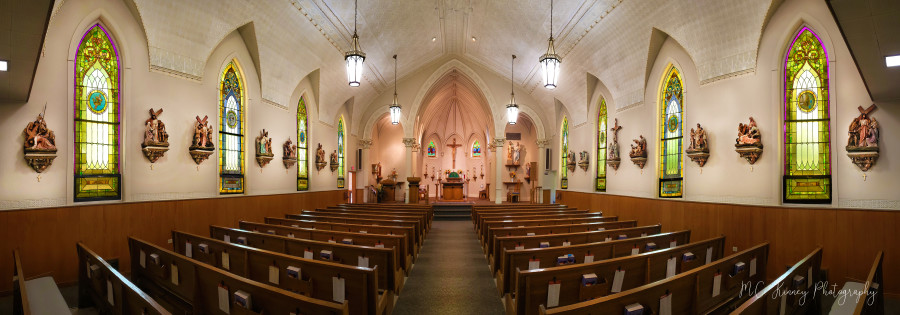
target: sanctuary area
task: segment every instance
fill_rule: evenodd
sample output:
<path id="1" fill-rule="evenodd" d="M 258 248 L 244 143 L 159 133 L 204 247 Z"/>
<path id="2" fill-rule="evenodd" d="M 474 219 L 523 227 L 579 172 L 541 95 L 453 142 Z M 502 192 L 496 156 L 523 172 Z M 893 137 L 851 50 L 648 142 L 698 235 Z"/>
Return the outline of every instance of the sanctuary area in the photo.
<path id="1" fill-rule="evenodd" d="M 0 314 L 332 314 L 614 314 L 637 315 L 710 314 L 900 314 L 900 0 L 79 0 L 0 0 L 0 191 L 0 279 Z"/>

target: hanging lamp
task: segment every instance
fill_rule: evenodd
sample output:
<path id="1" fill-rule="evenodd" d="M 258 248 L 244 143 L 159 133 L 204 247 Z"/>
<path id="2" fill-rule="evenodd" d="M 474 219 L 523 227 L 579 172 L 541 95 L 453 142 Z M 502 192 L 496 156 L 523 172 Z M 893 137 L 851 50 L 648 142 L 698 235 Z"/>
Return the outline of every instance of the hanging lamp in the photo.
<path id="1" fill-rule="evenodd" d="M 347 74 L 349 85 L 352 87 L 357 87 L 360 85 L 365 57 L 365 53 L 360 50 L 359 43 L 359 38 L 357 34 L 357 1 L 355 1 L 354 12 L 354 32 L 352 37 L 351 50 L 345 53 L 345 58 L 347 70 Z"/>
<path id="2" fill-rule="evenodd" d="M 507 111 L 507 116 L 508 124 L 512 125 L 516 124 L 518 118 L 519 112 L 519 108 L 515 101 L 514 88 L 514 60 L 516 59 L 516 55 L 512 55 L 511 70 L 511 95 L 509 105 L 508 103 L 506 107 Z"/>
<path id="3" fill-rule="evenodd" d="M 397 55 L 393 55 L 393 59 L 395 60 L 394 87 L 393 103 L 390 107 L 390 115 L 391 123 L 394 125 L 400 124 L 399 123 L 402 111 L 401 106 L 398 101 L 397 86 Z"/>
<path id="4" fill-rule="evenodd" d="M 556 89 L 560 70 L 561 57 L 555 52 L 553 34 L 553 1 L 551 0 L 550 21 L 550 35 L 548 49 L 546 53 L 540 57 L 539 61 L 541 65 L 543 72 L 544 87 L 548 89 Z"/>

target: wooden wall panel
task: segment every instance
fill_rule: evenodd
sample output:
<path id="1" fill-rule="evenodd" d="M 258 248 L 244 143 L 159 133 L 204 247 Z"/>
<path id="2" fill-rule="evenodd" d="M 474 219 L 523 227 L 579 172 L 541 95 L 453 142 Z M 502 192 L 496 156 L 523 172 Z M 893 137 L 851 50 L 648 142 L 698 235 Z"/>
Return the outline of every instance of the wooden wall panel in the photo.
<path id="1" fill-rule="evenodd" d="M 742 250 L 762 242 L 770 243 L 768 278 L 773 279 L 818 246 L 823 246 L 823 269 L 829 270 L 829 281 L 840 285 L 851 279 L 859 281 L 865 278 L 878 251 L 885 251 L 884 266 L 900 266 L 900 211 L 740 205 L 643 198 L 605 194 L 562 191 L 560 203 L 581 209 L 602 210 L 604 215 L 619 216 L 621 220 L 636 220 L 641 224 L 662 224 L 663 232 L 690 228 L 692 240 L 700 240 L 722 235 L 726 235 L 726 252 L 731 252 L 732 246 Z M 900 271 L 885 267 L 884 276 L 888 295 L 900 296 L 900 286 L 891 284 L 900 283 Z"/>
<path id="2" fill-rule="evenodd" d="M 208 235 L 208 228 L 211 224 L 236 227 L 239 220 L 261 221 L 265 216 L 280 216 L 306 209 L 320 208 L 344 202 L 344 190 L 274 195 L 228 197 L 205 199 L 106 204 L 23 210 L 0 211 L 0 222 L 3 228 L 0 232 L 0 279 L 11 279 L 13 267 L 12 251 L 19 248 L 27 279 L 51 274 L 58 283 L 77 283 L 77 271 L 76 242 L 83 242 L 104 259 L 118 258 L 123 272 L 130 273 L 130 259 L 128 254 L 127 237 L 134 236 L 163 247 L 170 248 L 168 243 L 173 229 L 201 235 Z M 0 294 L 8 294 L 12 289 L 10 281 L 1 281 Z"/>

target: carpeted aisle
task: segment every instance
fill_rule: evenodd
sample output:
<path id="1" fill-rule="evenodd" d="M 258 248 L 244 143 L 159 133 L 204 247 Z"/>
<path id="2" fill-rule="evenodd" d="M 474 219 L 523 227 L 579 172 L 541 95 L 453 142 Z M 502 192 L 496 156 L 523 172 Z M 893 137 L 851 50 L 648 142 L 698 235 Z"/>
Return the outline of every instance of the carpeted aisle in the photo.
<path id="1" fill-rule="evenodd" d="M 491 275 L 487 260 L 475 235 L 471 221 L 439 221 L 435 220 L 412 270 L 409 275 L 394 309 L 393 315 L 444 314 L 504 314 L 504 309 L 497 288 Z"/>

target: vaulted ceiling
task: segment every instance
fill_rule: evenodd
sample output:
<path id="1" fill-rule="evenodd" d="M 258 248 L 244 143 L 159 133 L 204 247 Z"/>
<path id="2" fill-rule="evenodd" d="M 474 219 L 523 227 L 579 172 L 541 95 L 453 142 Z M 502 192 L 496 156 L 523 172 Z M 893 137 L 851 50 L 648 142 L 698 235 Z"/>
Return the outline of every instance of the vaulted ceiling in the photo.
<path id="1" fill-rule="evenodd" d="M 676 40 L 687 50 L 697 67 L 701 83 L 709 82 L 735 74 L 755 70 L 759 39 L 766 21 L 782 0 L 704 0 L 682 1 L 658 0 L 560 0 L 554 2 L 553 29 L 557 51 L 563 58 L 560 88 L 551 91 L 540 87 L 538 57 L 545 52 L 550 29 L 550 2 L 542 0 L 364 0 L 359 2 L 358 31 L 362 48 L 367 54 L 363 85 L 356 89 L 347 86 L 342 52 L 349 48 L 354 22 L 354 2 L 350 0 L 180 1 L 156 0 L 128 0 L 144 29 L 149 46 L 151 67 L 191 79 L 202 80 L 202 71 L 209 55 L 226 35 L 240 28 L 253 34 L 258 69 L 263 100 L 287 108 L 291 93 L 302 79 L 315 70 L 320 70 L 320 119 L 329 120 L 348 99 L 355 99 L 354 116 L 365 111 L 372 99 L 383 93 L 392 93 L 393 54 L 400 54 L 399 75 L 401 80 L 430 62 L 449 54 L 468 62 L 477 63 L 505 78 L 509 73 L 509 55 L 518 54 L 515 84 L 529 92 L 550 114 L 558 99 L 572 117 L 586 117 L 588 86 L 585 73 L 595 77 L 608 88 L 611 107 L 622 107 L 642 102 L 651 49 L 652 34 L 661 32 Z"/>
<path id="2" fill-rule="evenodd" d="M 426 95 L 419 120 L 421 135 L 426 138 L 436 134 L 443 143 L 455 134 L 459 136 L 462 141 L 468 141 L 468 137 L 472 134 L 480 135 L 483 140 L 489 134 L 492 127 L 491 117 L 487 109 L 486 99 L 472 81 L 460 73 L 454 71 L 449 73 L 436 82 L 433 87 Z M 420 139 L 422 143 L 426 139 Z"/>

